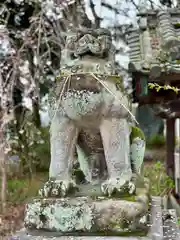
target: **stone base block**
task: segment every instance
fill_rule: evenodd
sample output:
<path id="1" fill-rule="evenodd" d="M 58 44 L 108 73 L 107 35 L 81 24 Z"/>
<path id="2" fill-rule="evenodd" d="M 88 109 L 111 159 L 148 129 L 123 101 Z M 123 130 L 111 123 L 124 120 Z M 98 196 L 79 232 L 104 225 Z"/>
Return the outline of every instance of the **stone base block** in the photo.
<path id="1" fill-rule="evenodd" d="M 58 236 L 60 237 L 54 236 L 55 237 L 49 236 L 44 236 L 43 232 L 39 232 L 39 235 L 33 235 L 27 234 L 27 233 L 24 229 L 22 232 L 22 230 L 18 232 L 17 233 L 15 236 L 13 236 L 12 240 L 152 240 L 152 238 L 147 236 L 141 237 L 135 236 L 137 237 L 129 236 L 93 236 Z M 38 233 L 37 231 L 36 233 Z"/>
<path id="2" fill-rule="evenodd" d="M 148 214 L 149 206 L 149 198 L 145 195 L 143 197 L 136 200 L 132 198 L 128 200 L 112 199 L 101 197 L 91 198 L 93 197 L 83 197 L 52 199 L 35 199 L 31 202 L 27 204 L 26 212 L 24 221 L 26 229 L 31 230 L 40 230 L 57 233 L 59 235 L 82 236 L 86 235 L 101 236 L 138 236 L 147 233 L 147 229 L 146 218 Z"/>
<path id="3" fill-rule="evenodd" d="M 93 237 L 88 236 L 84 237 L 77 237 L 73 236 L 69 237 L 67 236 L 55 237 L 52 238 L 51 236 L 50 238 L 42 236 L 28 236 L 24 235 L 26 236 L 22 236 L 16 239 L 12 239 L 15 240 L 53 240 L 51 239 L 56 240 L 151 240 L 150 238 L 144 237 L 108 237 L 110 236 L 102 237 L 97 237 L 99 236 Z"/>

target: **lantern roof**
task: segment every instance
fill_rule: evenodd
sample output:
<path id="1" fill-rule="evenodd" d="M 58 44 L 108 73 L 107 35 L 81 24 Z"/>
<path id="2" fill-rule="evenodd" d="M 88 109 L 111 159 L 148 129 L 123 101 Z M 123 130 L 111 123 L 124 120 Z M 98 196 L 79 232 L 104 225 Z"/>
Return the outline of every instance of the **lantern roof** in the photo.
<path id="1" fill-rule="evenodd" d="M 129 68 L 129 72 L 145 72 L 149 74 L 153 77 L 160 77 L 161 73 L 167 71 L 180 73 L 180 9 L 174 8 L 175 9 L 159 10 L 150 10 L 145 12 L 141 12 L 137 15 L 139 16 L 138 27 L 131 29 L 128 35 L 128 45 L 130 49 L 129 54 L 130 59 Z"/>

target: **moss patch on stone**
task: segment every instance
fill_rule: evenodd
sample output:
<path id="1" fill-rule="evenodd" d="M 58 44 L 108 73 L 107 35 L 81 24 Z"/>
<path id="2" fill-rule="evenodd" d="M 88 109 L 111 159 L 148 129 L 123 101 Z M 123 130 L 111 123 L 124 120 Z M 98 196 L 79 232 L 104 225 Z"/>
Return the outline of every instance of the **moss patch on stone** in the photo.
<path id="1" fill-rule="evenodd" d="M 145 136 L 143 132 L 140 128 L 133 126 L 131 127 L 130 142 L 131 143 L 134 141 L 132 140 L 138 137 L 143 140 L 145 141 Z"/>
<path id="2" fill-rule="evenodd" d="M 147 231 L 143 230 L 142 232 L 142 230 L 136 231 L 138 230 L 134 231 L 124 231 L 120 232 L 108 231 L 104 230 L 106 231 L 98 232 L 94 235 L 103 236 L 117 236 L 128 237 L 132 236 L 137 237 L 135 236 L 142 237 L 147 236 L 148 233 L 148 229 Z"/>

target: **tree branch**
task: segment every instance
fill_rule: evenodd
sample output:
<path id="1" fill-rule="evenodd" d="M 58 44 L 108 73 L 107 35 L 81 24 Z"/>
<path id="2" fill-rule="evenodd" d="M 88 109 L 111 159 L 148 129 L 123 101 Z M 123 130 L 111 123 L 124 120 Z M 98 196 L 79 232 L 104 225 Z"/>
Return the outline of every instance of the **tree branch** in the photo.
<path id="1" fill-rule="evenodd" d="M 119 14 L 119 9 L 115 7 L 114 7 L 110 4 L 105 1 L 102 1 L 101 4 L 101 6 L 105 7 L 110 10 L 116 12 L 114 13 Z"/>
<path id="2" fill-rule="evenodd" d="M 89 5 L 90 7 L 95 20 L 95 28 L 99 28 L 100 26 L 100 25 L 102 18 L 100 18 L 97 14 L 95 10 L 95 3 L 94 5 L 93 0 L 90 0 L 90 4 Z"/>
<path id="3" fill-rule="evenodd" d="M 139 7 L 135 2 L 134 0 L 130 0 L 131 3 L 133 4 L 137 11 L 139 11 Z"/>

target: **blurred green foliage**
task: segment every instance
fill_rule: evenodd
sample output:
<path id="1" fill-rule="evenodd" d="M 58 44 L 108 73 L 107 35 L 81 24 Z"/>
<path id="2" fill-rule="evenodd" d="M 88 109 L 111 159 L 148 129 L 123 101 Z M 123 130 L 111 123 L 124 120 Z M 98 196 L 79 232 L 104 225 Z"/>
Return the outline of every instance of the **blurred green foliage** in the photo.
<path id="1" fill-rule="evenodd" d="M 144 175 L 150 180 L 151 186 L 151 194 L 154 196 L 163 196 L 168 193 L 168 191 L 174 188 L 174 184 L 173 180 L 169 177 L 167 176 L 164 164 L 159 161 L 148 166 L 147 164 L 145 168 L 144 169 Z"/>
<path id="2" fill-rule="evenodd" d="M 160 148 L 165 147 L 166 141 L 165 137 L 162 135 L 156 135 L 154 136 L 153 136 L 149 138 L 146 139 L 146 144 L 147 148 Z"/>

